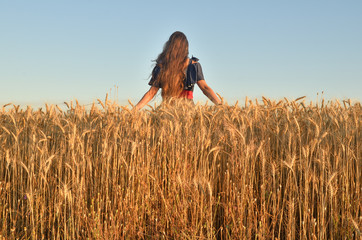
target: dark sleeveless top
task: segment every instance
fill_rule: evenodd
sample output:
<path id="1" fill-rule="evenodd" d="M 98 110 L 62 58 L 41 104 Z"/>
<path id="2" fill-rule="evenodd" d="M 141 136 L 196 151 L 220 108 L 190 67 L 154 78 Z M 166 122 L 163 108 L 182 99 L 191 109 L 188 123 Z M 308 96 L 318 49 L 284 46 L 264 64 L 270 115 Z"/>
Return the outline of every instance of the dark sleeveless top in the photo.
<path id="1" fill-rule="evenodd" d="M 184 80 L 184 90 L 189 91 L 193 91 L 194 87 L 194 85 L 198 82 L 196 81 L 204 80 L 203 72 L 200 64 L 198 61 L 200 60 L 195 57 L 192 57 L 189 62 L 186 72 L 186 76 Z M 152 73 L 152 77 L 149 82 L 148 84 L 155 87 L 162 88 L 162 84 L 158 81 L 156 81 L 157 77 L 161 70 L 161 67 L 158 65 L 156 65 L 153 70 Z"/>

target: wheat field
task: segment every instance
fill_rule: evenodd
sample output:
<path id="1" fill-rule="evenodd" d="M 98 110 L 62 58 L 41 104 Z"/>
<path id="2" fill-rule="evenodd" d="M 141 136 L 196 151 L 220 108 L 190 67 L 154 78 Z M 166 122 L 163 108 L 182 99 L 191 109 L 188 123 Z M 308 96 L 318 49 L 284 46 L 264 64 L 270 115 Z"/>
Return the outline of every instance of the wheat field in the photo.
<path id="1" fill-rule="evenodd" d="M 89 111 L 79 104 L 67 103 L 67 110 L 53 105 L 46 105 L 44 109 L 22 109 L 18 106 L 4 106 L 0 112 L 0 239 L 279 239 L 361 239 L 362 215 L 361 104 L 348 101 L 306 102 L 302 99 L 277 101 L 264 98 L 259 101 L 246 99 L 244 106 L 224 104 L 220 106 L 198 105 L 183 103 L 164 104 L 149 110 L 135 111 L 126 106 L 119 106 L 106 100 L 93 105 Z"/>

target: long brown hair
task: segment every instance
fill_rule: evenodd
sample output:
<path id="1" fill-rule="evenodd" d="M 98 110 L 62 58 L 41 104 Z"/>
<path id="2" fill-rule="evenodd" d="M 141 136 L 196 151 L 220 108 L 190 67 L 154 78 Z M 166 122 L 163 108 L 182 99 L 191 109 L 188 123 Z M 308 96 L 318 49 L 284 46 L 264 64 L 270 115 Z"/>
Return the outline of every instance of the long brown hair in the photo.
<path id="1" fill-rule="evenodd" d="M 188 41 L 184 33 L 177 31 L 171 35 L 169 39 L 164 45 L 163 50 L 159 55 L 156 60 L 156 64 L 160 66 L 161 70 L 157 77 L 156 81 L 159 81 L 162 87 L 162 90 L 161 94 L 164 100 L 165 99 L 179 96 L 183 89 L 183 81 L 185 77 L 185 70 L 187 66 L 186 62 L 188 58 Z"/>

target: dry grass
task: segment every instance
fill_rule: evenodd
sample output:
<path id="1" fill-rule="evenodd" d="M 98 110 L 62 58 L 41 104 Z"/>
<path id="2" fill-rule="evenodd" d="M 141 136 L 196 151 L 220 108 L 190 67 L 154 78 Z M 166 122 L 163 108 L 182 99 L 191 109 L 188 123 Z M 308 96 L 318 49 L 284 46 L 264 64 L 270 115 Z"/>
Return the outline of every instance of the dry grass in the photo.
<path id="1" fill-rule="evenodd" d="M 262 103 L 247 101 L 245 106 L 190 106 L 176 103 L 172 106 L 162 106 L 154 110 L 137 112 L 101 101 L 103 107 L 99 109 L 95 104 L 89 112 L 79 105 L 68 104 L 69 109 L 65 111 L 56 106 L 46 106 L 46 110 L 22 110 L 17 106 L 4 106 L 0 113 L 0 239 L 229 239 L 361 239 L 362 224 L 361 123 L 361 105 L 337 101 L 317 104 L 285 100 L 277 102 L 264 98 Z"/>

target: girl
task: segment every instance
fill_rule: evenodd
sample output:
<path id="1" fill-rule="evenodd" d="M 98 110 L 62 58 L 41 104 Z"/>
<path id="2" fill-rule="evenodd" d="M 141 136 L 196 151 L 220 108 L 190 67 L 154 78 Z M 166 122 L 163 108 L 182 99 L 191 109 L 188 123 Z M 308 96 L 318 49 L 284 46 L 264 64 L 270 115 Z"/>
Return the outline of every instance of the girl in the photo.
<path id="1" fill-rule="evenodd" d="M 149 83 L 151 87 L 145 94 L 135 107 L 136 109 L 140 109 L 148 103 L 156 94 L 160 88 L 162 89 L 161 94 L 164 101 L 167 101 L 173 98 L 178 98 L 189 99 L 191 102 L 193 98 L 193 89 L 195 84 L 197 84 L 204 94 L 215 104 L 221 104 L 221 102 L 214 92 L 205 82 L 201 66 L 197 58 L 192 57 L 190 60 L 188 57 L 188 41 L 186 37 L 182 32 L 176 31 L 171 35 L 169 39 L 165 44 L 162 51 L 156 60 L 156 65 L 153 70 L 151 79 Z"/>

